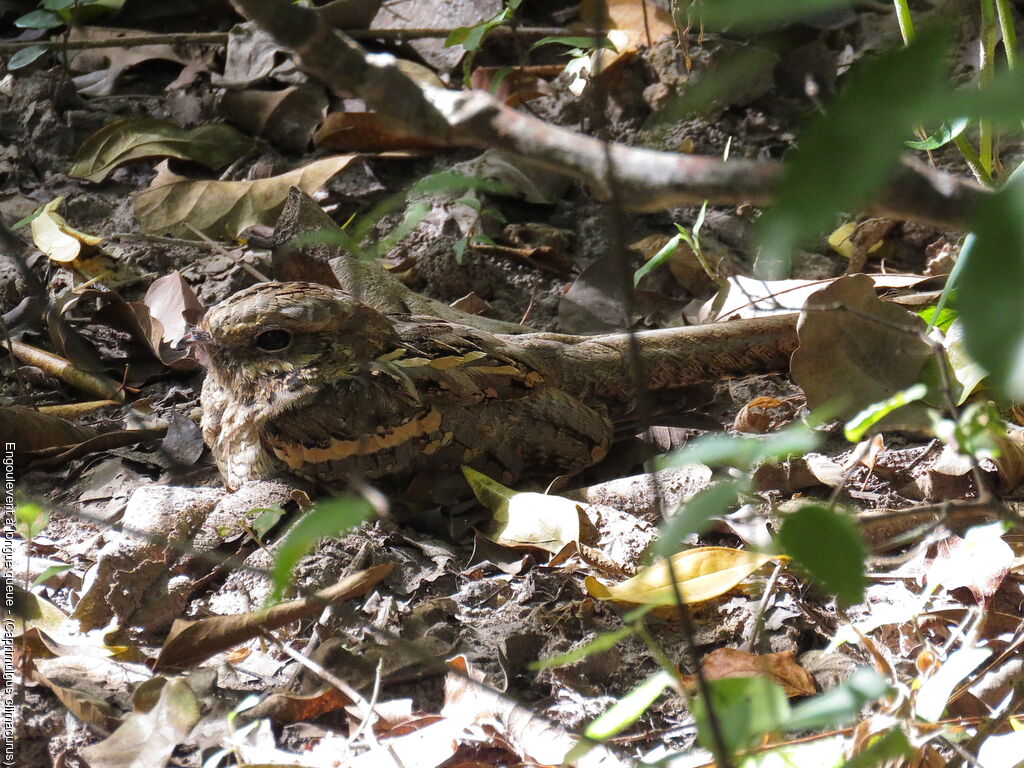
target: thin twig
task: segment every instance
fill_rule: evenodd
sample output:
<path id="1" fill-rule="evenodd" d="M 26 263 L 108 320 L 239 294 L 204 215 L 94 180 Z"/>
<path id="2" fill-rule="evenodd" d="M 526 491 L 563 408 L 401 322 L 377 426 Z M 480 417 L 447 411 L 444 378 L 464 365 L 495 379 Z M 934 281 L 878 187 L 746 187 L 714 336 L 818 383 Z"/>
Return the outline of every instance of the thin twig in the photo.
<path id="1" fill-rule="evenodd" d="M 13 53 L 19 50 L 35 46 L 47 48 L 61 48 L 69 51 L 106 48 L 124 48 L 151 45 L 178 45 L 182 44 L 207 45 L 223 45 L 229 41 L 229 34 L 218 32 L 189 32 L 179 33 L 132 35 L 95 39 L 84 39 L 68 40 L 63 46 L 60 40 L 43 40 L 0 43 L 0 55 Z M 454 30 L 450 28 L 415 28 L 409 29 L 388 28 L 365 30 L 342 30 L 343 34 L 355 40 L 375 40 L 400 42 L 410 40 L 447 38 Z M 563 27 L 520 27 L 514 28 L 498 27 L 491 30 L 487 36 L 509 36 L 517 39 L 564 35 L 569 31 Z"/>

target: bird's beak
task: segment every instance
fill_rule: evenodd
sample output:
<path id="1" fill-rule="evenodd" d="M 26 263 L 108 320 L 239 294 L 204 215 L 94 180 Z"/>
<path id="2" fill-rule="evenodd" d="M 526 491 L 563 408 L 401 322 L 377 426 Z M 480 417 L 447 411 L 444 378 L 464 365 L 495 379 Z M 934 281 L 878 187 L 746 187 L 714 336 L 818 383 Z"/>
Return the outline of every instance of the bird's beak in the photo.
<path id="1" fill-rule="evenodd" d="M 190 326 L 182 336 L 180 340 L 182 344 L 189 345 L 195 345 L 204 346 L 209 344 L 213 341 L 213 337 L 205 330 L 197 326 Z"/>

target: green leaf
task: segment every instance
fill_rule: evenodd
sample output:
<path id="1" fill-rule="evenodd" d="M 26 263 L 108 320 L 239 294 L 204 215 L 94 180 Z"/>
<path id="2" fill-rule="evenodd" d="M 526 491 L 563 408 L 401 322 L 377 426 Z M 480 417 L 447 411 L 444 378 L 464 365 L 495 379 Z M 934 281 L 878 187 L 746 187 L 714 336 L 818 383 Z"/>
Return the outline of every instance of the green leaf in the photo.
<path id="1" fill-rule="evenodd" d="M 789 732 L 798 731 L 828 729 L 841 727 L 855 720 L 864 706 L 888 694 L 891 689 L 887 681 L 872 669 L 865 667 L 857 670 L 844 682 L 827 692 L 814 697 L 795 706 L 791 715 L 782 725 L 782 729 Z"/>
<path id="2" fill-rule="evenodd" d="M 590 36 L 549 36 L 540 39 L 533 43 L 528 50 L 532 51 L 540 47 L 551 44 L 562 44 L 570 47 L 588 50 L 593 49 L 598 47 L 606 49 L 617 53 L 617 49 L 609 38 L 604 36 L 597 38 Z"/>
<path id="3" fill-rule="evenodd" d="M 708 527 L 711 520 L 737 505 L 739 493 L 747 492 L 749 481 L 731 480 L 715 482 L 681 505 L 680 509 L 665 523 L 653 550 L 654 556 L 658 558 L 668 557 L 677 552 L 682 539 L 692 533 L 703 533 Z"/>
<path id="4" fill-rule="evenodd" d="M 697 724 L 697 739 L 699 744 L 710 749 L 715 744 L 708 718 L 708 706 L 713 707 L 724 742 L 730 754 L 746 748 L 761 735 L 778 730 L 780 726 L 790 715 L 790 708 L 783 688 L 770 680 L 758 677 L 738 677 L 707 681 L 710 692 L 710 702 L 706 702 L 699 695 L 691 700 L 691 708 Z"/>
<path id="5" fill-rule="evenodd" d="M 915 749 L 901 728 L 896 727 L 880 736 L 876 736 L 869 740 L 867 746 L 843 765 L 842 768 L 872 768 L 879 765 L 906 764 L 907 759 L 915 755 Z"/>
<path id="6" fill-rule="evenodd" d="M 272 588 L 267 600 L 268 605 L 280 600 L 290 581 L 291 574 L 298 561 L 323 538 L 337 535 L 354 527 L 370 516 L 372 509 L 364 498 L 353 496 L 340 496 L 317 504 L 297 521 L 288 531 L 275 557 L 271 572 Z"/>
<path id="7" fill-rule="evenodd" d="M 444 45 L 446 47 L 452 47 L 456 45 L 461 45 L 468 36 L 472 28 L 470 27 L 460 27 L 452 30 L 452 31 L 445 40 Z"/>
<path id="8" fill-rule="evenodd" d="M 731 27 L 746 30 L 764 29 L 787 24 L 794 21 L 803 20 L 841 8 L 852 6 L 854 0 L 789 0 L 779 3 L 756 0 L 718 0 L 701 6 L 701 19 L 705 28 L 712 29 Z"/>
<path id="9" fill-rule="evenodd" d="M 864 435 L 889 414 L 901 407 L 924 398 L 928 391 L 926 385 L 919 383 L 903 390 L 880 402 L 873 404 L 861 411 L 846 423 L 844 430 L 844 435 L 849 442 L 855 443 L 860 441 Z"/>
<path id="10" fill-rule="evenodd" d="M 385 236 L 376 243 L 377 254 L 382 255 L 386 253 L 398 243 L 414 231 L 430 211 L 430 205 L 425 201 L 417 201 L 409 206 L 402 221 Z"/>
<path id="11" fill-rule="evenodd" d="M 614 736 L 637 721 L 666 688 L 670 687 L 678 680 L 674 675 L 664 670 L 660 670 L 622 697 L 605 712 L 589 724 L 583 733 L 587 738 L 602 740 Z"/>
<path id="12" fill-rule="evenodd" d="M 9 71 L 14 71 L 29 65 L 37 60 L 49 51 L 49 47 L 42 45 L 33 45 L 21 49 L 15 52 L 8 61 L 7 67 Z"/>
<path id="13" fill-rule="evenodd" d="M 634 276 L 634 287 L 636 287 L 644 276 L 656 269 L 669 260 L 672 255 L 678 248 L 679 244 L 683 238 L 682 232 L 674 236 L 653 256 L 648 261 L 635 271 Z"/>
<path id="14" fill-rule="evenodd" d="M 708 434 L 693 441 L 681 449 L 660 458 L 657 462 L 659 468 L 683 466 L 689 464 L 706 464 L 710 466 L 728 466 L 743 470 L 748 470 L 762 461 L 775 460 L 806 453 L 817 447 L 820 442 L 819 436 L 803 423 L 796 423 L 766 438 L 738 437 L 721 434 Z"/>
<path id="15" fill-rule="evenodd" d="M 840 603 L 849 605 L 862 601 L 866 583 L 865 570 L 866 549 L 854 521 L 847 514 L 819 503 L 809 503 L 786 516 L 776 539 L 786 553 L 817 583 L 836 596 Z"/>
<path id="16" fill-rule="evenodd" d="M 904 147 L 903 141 L 924 108 L 945 91 L 947 35 L 930 30 L 907 47 L 884 53 L 861 63 L 842 92 L 830 103 L 827 113 L 811 124 L 799 140 L 778 193 L 777 204 L 758 221 L 762 249 L 756 268 L 761 277 L 787 277 L 793 252 L 802 241 L 825 228 L 838 211 L 857 207 L 885 181 Z"/>
<path id="17" fill-rule="evenodd" d="M 13 22 L 16 27 L 27 29 L 51 29 L 63 26 L 64 22 L 59 15 L 47 10 L 39 9 L 19 17 Z"/>
<path id="18" fill-rule="evenodd" d="M 249 524 L 258 541 L 262 541 L 263 537 L 279 522 L 285 512 L 279 507 L 273 507 L 269 508 L 260 508 L 251 510 L 249 515 L 256 515 L 255 519 Z"/>
<path id="19" fill-rule="evenodd" d="M 989 385 L 1012 400 L 1024 401 L 1024 302 L 1020 298 L 1024 285 L 1024 165 L 1017 168 L 998 192 L 978 206 L 974 216 L 973 245 L 957 264 L 964 264 L 957 283 L 957 301 L 964 330 L 964 340 L 970 356 L 989 373 Z"/>
<path id="20" fill-rule="evenodd" d="M 959 317 L 959 313 L 954 309 L 936 306 L 923 308 L 917 314 L 928 323 L 927 332 L 930 332 L 933 327 L 938 329 L 945 333 L 953 322 Z"/>
<path id="21" fill-rule="evenodd" d="M 46 527 L 49 521 L 49 512 L 36 503 L 23 503 L 17 505 L 14 512 L 16 533 L 27 541 L 30 541 Z"/>
<path id="22" fill-rule="evenodd" d="M 62 573 L 72 570 L 74 566 L 68 565 L 54 565 L 48 567 L 41 572 L 32 582 L 33 586 L 37 586 L 43 584 L 51 578 Z"/>
<path id="23" fill-rule="evenodd" d="M 461 238 L 453 244 L 453 250 L 456 262 L 458 265 L 462 265 L 465 253 L 468 246 L 468 237 Z"/>
<path id="24" fill-rule="evenodd" d="M 531 662 L 529 666 L 530 670 L 539 670 L 572 664 L 591 655 L 603 652 L 611 649 L 623 639 L 634 634 L 634 630 L 629 626 L 615 631 L 598 634 L 595 638 L 584 645 L 558 656 Z"/>
<path id="25" fill-rule="evenodd" d="M 937 131 L 925 139 L 918 141 L 904 141 L 905 145 L 911 148 L 928 151 L 937 149 L 949 142 L 963 133 L 970 121 L 968 118 L 960 118 L 951 122 L 943 123 Z"/>

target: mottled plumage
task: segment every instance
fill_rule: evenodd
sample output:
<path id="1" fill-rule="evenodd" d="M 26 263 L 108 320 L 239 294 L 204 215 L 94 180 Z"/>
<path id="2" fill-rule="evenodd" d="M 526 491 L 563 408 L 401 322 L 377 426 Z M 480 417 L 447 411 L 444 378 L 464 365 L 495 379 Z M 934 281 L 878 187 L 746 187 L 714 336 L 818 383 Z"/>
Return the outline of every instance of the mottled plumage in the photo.
<path id="1" fill-rule="evenodd" d="M 239 293 L 211 309 L 199 329 L 211 363 L 203 389 L 203 433 L 229 488 L 248 481 L 289 474 L 328 487 L 345 487 L 351 478 L 360 478 L 396 491 L 414 485 L 420 493 L 466 464 L 508 483 L 528 478 L 544 482 L 560 474 L 575 472 L 603 458 L 612 439 L 614 422 L 633 406 L 629 340 L 627 334 L 583 337 L 549 334 L 500 335 L 431 318 L 386 316 L 331 287 L 297 282 L 260 284 Z M 653 389 L 669 390 L 726 376 L 783 369 L 795 344 L 794 318 L 790 316 L 766 321 L 737 321 L 706 327 L 642 332 L 636 335 L 646 385 Z"/>

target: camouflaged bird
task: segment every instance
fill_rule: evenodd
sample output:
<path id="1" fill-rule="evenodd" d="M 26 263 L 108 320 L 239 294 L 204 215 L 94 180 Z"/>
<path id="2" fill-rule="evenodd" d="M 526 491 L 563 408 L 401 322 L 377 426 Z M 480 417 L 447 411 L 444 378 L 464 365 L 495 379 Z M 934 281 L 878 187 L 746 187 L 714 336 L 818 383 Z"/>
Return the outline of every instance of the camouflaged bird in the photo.
<path id="1" fill-rule="evenodd" d="M 635 405 L 629 334 L 584 337 L 545 333 L 503 335 L 432 318 L 387 316 L 336 289 L 317 284 L 269 282 L 248 288 L 210 309 L 196 333 L 210 361 L 202 392 L 203 435 L 229 488 L 254 480 L 290 475 L 327 488 L 343 488 L 356 478 L 392 491 L 428 486 L 469 466 L 507 483 L 528 479 L 545 483 L 558 475 L 576 472 L 604 458 L 615 433 L 615 426 Z M 634 335 L 645 385 L 653 390 L 670 390 L 730 376 L 785 369 L 796 343 L 794 315 L 675 329 L 644 331 Z"/>

